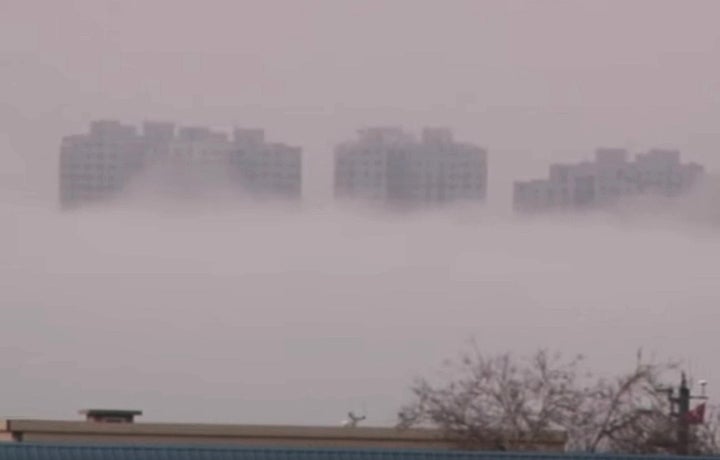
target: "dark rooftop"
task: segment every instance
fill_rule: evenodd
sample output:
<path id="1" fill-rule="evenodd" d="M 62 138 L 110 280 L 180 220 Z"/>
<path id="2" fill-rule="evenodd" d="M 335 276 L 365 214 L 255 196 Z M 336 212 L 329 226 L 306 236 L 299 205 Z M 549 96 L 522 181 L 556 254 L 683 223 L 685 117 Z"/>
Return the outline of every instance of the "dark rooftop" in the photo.
<path id="1" fill-rule="evenodd" d="M 121 422 L 130 423 L 134 421 L 134 417 L 142 415 L 142 411 L 138 410 L 101 409 L 85 409 L 78 412 L 82 415 L 85 415 L 88 421 L 103 422 Z"/>
<path id="2" fill-rule="evenodd" d="M 572 454 L 566 453 L 531 453 L 483 452 L 381 449 L 353 449 L 257 448 L 202 447 L 176 446 L 122 446 L 100 445 L 0 443 L 0 460 L 187 460 L 631 460 L 665 460 L 682 459 L 687 457 L 647 455 Z M 709 460 L 713 457 L 692 457 L 696 460 Z"/>

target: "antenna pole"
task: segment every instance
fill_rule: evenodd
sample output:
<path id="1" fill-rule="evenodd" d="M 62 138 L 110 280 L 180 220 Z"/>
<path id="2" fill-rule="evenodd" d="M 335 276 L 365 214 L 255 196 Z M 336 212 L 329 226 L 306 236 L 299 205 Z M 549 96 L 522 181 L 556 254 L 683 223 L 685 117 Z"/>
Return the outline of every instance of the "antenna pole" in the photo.
<path id="1" fill-rule="evenodd" d="M 677 435 L 678 439 L 677 452 L 680 455 L 686 455 L 689 453 L 690 433 L 688 414 L 690 410 L 690 390 L 687 383 L 687 379 L 685 374 L 683 371 L 677 400 L 678 406 L 678 416 Z"/>
<path id="2" fill-rule="evenodd" d="M 674 396 L 674 392 L 672 388 L 668 389 L 668 397 L 671 407 L 671 417 L 676 417 L 676 454 L 681 455 L 687 455 L 690 453 L 691 435 L 690 425 L 696 423 L 702 423 L 702 421 L 691 420 L 690 405 L 692 399 L 708 400 L 705 394 L 704 383 L 701 395 L 692 395 L 687 380 L 686 373 L 681 373 L 681 382 L 679 387 L 678 397 Z"/>

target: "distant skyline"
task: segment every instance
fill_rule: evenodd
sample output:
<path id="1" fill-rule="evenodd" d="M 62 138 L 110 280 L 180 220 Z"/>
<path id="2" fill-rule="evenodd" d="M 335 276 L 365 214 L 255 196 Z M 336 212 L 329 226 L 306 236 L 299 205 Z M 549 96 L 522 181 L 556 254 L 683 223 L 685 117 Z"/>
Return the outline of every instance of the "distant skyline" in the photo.
<path id="1" fill-rule="evenodd" d="M 6 0 L 0 4 L 0 82 L 6 90 L 0 108 L 0 145 L 3 167 L 27 188 L 50 200 L 55 192 L 55 154 L 62 134 L 82 130 L 92 118 L 116 118 L 136 122 L 149 119 L 185 119 L 192 123 L 227 126 L 260 125 L 308 152 L 305 170 L 308 197 L 331 200 L 331 148 L 359 126 L 398 123 L 414 130 L 424 125 L 450 125 L 458 136 L 494 152 L 490 168 L 496 172 L 488 191 L 491 207 L 507 208 L 510 198 L 497 192 L 510 189 L 513 180 L 542 175 L 548 162 L 570 160 L 601 145 L 640 151 L 655 147 L 677 148 L 712 171 L 720 167 L 720 34 L 715 22 L 720 6 L 716 1 L 635 0 L 626 2 L 584 1 L 490 1 L 378 0 L 337 2 L 332 0 L 284 1 L 181 1 L 125 2 L 81 0 L 66 3 Z"/>
<path id="2" fill-rule="evenodd" d="M 222 191 L 236 198 L 268 198 L 298 200 L 302 198 L 302 149 L 266 139 L 264 130 L 235 127 L 230 137 L 228 133 L 201 126 L 177 126 L 171 122 L 145 122 L 139 127 L 116 120 L 94 120 L 85 133 L 64 136 L 59 154 L 59 202 L 63 208 L 119 199 L 137 191 L 138 198 L 155 199 L 177 197 L 196 199 L 209 192 Z"/>
<path id="3" fill-rule="evenodd" d="M 312 204 L 302 193 L 302 147 L 265 140 L 265 128 L 233 126 L 231 130 L 174 121 L 145 120 L 138 126 L 114 119 L 94 119 L 84 133 L 69 133 L 64 136 L 58 154 L 59 200 L 63 208 L 127 196 L 131 192 L 140 200 L 144 193 L 151 199 L 185 196 L 197 198 L 209 191 L 221 191 L 237 198 L 293 198 Z M 457 139 L 449 127 L 423 127 L 419 135 L 400 126 L 376 126 L 357 129 L 355 135 L 334 146 L 333 170 L 335 198 L 345 201 L 362 201 L 376 205 L 424 207 L 485 204 L 488 175 L 488 151 L 480 147 Z M 704 165 L 684 162 L 683 153 L 674 149 L 651 149 L 646 152 L 630 152 L 626 149 L 598 147 L 592 151 L 593 162 L 584 155 L 570 163 L 549 163 L 550 181 L 536 177 L 529 181 L 515 180 L 511 191 L 514 211 L 577 207 L 574 180 L 587 181 L 583 208 L 600 204 L 616 204 L 631 196 L 680 197 L 695 191 L 707 178 Z M 628 162 L 635 153 L 635 163 Z M 600 157 L 606 159 L 597 166 Z"/>

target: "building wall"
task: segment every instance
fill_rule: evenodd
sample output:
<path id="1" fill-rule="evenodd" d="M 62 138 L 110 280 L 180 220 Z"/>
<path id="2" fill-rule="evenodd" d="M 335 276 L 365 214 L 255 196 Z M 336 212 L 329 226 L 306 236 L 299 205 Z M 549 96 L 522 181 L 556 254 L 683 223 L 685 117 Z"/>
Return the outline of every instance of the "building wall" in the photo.
<path id="1" fill-rule="evenodd" d="M 515 210 L 521 212 L 539 212 L 551 210 L 584 209 L 613 205 L 626 198 L 643 194 L 674 197 L 688 191 L 699 181 L 703 174 L 703 168 L 695 163 L 686 164 L 680 163 L 680 152 L 671 150 L 652 150 L 647 153 L 637 155 L 634 161 L 629 161 L 627 151 L 620 149 L 598 149 L 595 153 L 595 161 L 575 164 L 551 164 L 548 179 L 515 182 L 514 186 L 513 201 Z"/>
<path id="2" fill-rule="evenodd" d="M 183 436 L 161 435 L 129 436 L 105 434 L 92 434 L 26 433 L 23 437 L 23 442 L 46 443 L 121 444 L 198 445 L 217 445 L 259 447 L 303 447 L 307 448 L 322 447 L 344 447 L 361 448 L 365 447 L 382 448 L 400 448 L 452 449 L 456 444 L 446 441 L 387 439 L 355 439 L 349 436 L 345 438 L 289 438 L 253 437 L 240 438 L 229 436 Z"/>
<path id="3" fill-rule="evenodd" d="M 60 203 L 67 207 L 110 198 L 121 195 L 131 181 L 142 173 L 164 191 L 178 195 L 200 193 L 202 189 L 217 186 L 235 186 L 238 192 L 255 196 L 264 195 L 300 199 L 302 186 L 301 149 L 282 144 L 265 142 L 263 130 L 237 128 L 231 141 L 226 134 L 206 127 L 196 126 L 176 128 L 173 123 L 147 122 L 143 124 L 142 134 L 138 134 L 134 127 L 114 121 L 92 122 L 89 133 L 64 137 L 61 146 L 59 171 L 60 179 Z"/>
<path id="4" fill-rule="evenodd" d="M 110 121 L 93 122 L 89 134 L 64 137 L 61 146 L 59 171 L 60 201 L 65 207 L 109 198 L 119 195 L 134 174 L 142 168 L 144 149 L 142 140 L 136 133 L 133 127 Z"/>
<path id="5" fill-rule="evenodd" d="M 455 449 L 459 446 L 458 442 L 443 435 L 440 431 L 425 429 L 400 430 L 393 428 L 363 427 L 346 428 L 340 427 L 235 425 L 146 423 L 100 423 L 72 421 L 16 420 L 6 420 L 0 434 L 13 441 L 37 443 L 116 444 L 213 445 L 296 447 L 406 448 L 419 449 Z M 549 451 L 563 451 L 565 442 L 565 435 L 559 432 L 549 433 L 546 440 L 528 447 L 534 450 Z"/>
<path id="6" fill-rule="evenodd" d="M 398 128 L 373 128 L 359 131 L 357 140 L 339 145 L 335 150 L 335 197 L 341 199 L 360 199 L 388 204 L 432 206 L 464 201 L 481 202 L 486 198 L 487 184 L 487 155 L 485 150 L 473 145 L 457 143 L 453 140 L 451 131 L 443 128 L 427 128 L 423 130 L 421 141 L 417 141 L 410 135 Z"/>
<path id="7" fill-rule="evenodd" d="M 270 197 L 274 196 L 299 199 L 302 193 L 302 161 L 300 148 L 292 147 L 281 144 L 266 144 L 255 147 L 251 146 L 242 146 L 231 153 L 231 167 L 237 183 L 241 184 L 245 191 L 252 195 Z"/>

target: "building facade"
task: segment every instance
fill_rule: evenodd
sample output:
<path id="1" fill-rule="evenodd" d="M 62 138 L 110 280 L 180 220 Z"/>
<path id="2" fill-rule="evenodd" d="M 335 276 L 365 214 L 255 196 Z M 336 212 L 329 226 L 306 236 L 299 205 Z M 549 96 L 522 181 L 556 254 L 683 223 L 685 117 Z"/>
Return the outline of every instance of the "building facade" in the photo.
<path id="1" fill-rule="evenodd" d="M 142 169 L 144 160 L 144 143 L 134 127 L 114 121 L 95 121 L 91 123 L 89 134 L 74 135 L 63 138 L 60 151 L 59 180 L 59 192 L 61 204 L 67 206 L 107 199 L 115 196 L 123 190 L 134 175 Z"/>
<path id="2" fill-rule="evenodd" d="M 278 143 L 266 143 L 263 131 L 254 129 L 235 129 L 233 137 L 233 147 L 230 158 L 233 182 L 242 185 L 247 193 L 257 197 L 270 196 L 278 196 L 286 198 L 297 198 L 301 197 L 302 179 L 302 153 L 301 148 Z"/>
<path id="3" fill-rule="evenodd" d="M 667 197 L 676 197 L 686 192 L 698 183 L 704 173 L 704 168 L 698 164 L 680 162 L 680 151 L 656 149 L 637 155 L 634 160 L 630 160 L 627 150 L 602 148 L 596 150 L 594 161 L 574 164 L 554 164 L 550 166 L 548 179 L 514 182 L 513 202 L 515 210 L 519 212 L 537 212 L 557 210 L 588 209 L 612 205 L 628 197 L 647 195 Z"/>
<path id="4" fill-rule="evenodd" d="M 487 152 L 480 147 L 454 141 L 451 130 L 443 128 L 424 128 L 420 142 L 402 129 L 391 127 L 376 127 L 359 131 L 357 140 L 338 145 L 335 150 L 335 165 L 334 190 L 336 199 L 355 199 L 397 206 L 429 206 L 463 202 L 481 202 L 485 200 L 487 189 Z"/>
<path id="5" fill-rule="evenodd" d="M 235 128 L 232 139 L 225 133 L 200 126 L 176 127 L 173 123 L 157 122 L 145 122 L 140 133 L 132 126 L 115 121 L 94 121 L 87 134 L 67 136 L 62 140 L 59 166 L 60 202 L 65 208 L 120 196 L 138 177 L 169 194 L 194 196 L 209 188 L 220 186 L 229 188 L 243 196 L 300 199 L 302 186 L 302 152 L 300 148 L 278 143 L 266 143 L 263 130 Z"/>

